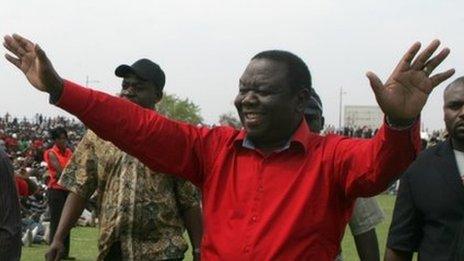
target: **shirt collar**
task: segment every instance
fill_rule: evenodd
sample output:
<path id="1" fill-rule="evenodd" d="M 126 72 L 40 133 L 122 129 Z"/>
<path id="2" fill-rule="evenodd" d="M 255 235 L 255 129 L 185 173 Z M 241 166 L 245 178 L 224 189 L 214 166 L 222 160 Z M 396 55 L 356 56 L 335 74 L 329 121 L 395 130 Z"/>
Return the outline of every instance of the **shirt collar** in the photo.
<path id="1" fill-rule="evenodd" d="M 299 126 L 288 141 L 280 148 L 274 152 L 280 152 L 289 149 L 292 145 L 300 146 L 307 152 L 308 143 L 312 134 L 309 128 L 304 117 Z M 234 142 L 236 146 L 240 146 L 247 149 L 256 150 L 256 148 L 252 141 L 249 139 L 247 137 L 245 129 L 242 129 L 235 139 Z"/>

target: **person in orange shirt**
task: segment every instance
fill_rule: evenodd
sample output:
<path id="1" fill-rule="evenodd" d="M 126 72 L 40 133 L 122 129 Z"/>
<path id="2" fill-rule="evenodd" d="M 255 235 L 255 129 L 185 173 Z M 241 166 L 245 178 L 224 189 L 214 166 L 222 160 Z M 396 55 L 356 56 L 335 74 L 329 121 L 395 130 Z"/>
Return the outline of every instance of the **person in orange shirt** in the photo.
<path id="1" fill-rule="evenodd" d="M 44 152 L 44 159 L 47 164 L 49 177 L 47 187 L 48 185 L 48 201 L 50 213 L 50 233 L 49 242 L 52 242 L 60 219 L 62 210 L 66 201 L 68 194 L 68 190 L 59 185 L 58 181 L 64 168 L 72 156 L 72 152 L 66 145 L 68 137 L 66 130 L 62 127 L 58 127 L 50 131 L 52 140 L 54 141 L 54 146 Z M 74 258 L 69 258 L 70 240 L 69 234 L 64 240 L 65 246 L 65 254 L 63 259 L 68 260 L 73 260 Z"/>

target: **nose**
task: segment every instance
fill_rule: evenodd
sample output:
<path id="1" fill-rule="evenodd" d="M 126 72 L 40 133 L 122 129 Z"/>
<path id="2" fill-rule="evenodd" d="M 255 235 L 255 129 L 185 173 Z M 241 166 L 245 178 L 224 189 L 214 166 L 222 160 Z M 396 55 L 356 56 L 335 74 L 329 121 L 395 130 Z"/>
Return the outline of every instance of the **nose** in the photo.
<path id="1" fill-rule="evenodd" d="M 243 95 L 242 102 L 241 100 L 242 105 L 247 105 L 249 106 L 257 104 L 258 100 L 256 93 L 252 91 L 248 91 Z"/>
<path id="2" fill-rule="evenodd" d="M 462 106 L 461 107 L 459 111 L 459 116 L 458 114 L 459 118 L 464 119 L 464 105 Z"/>

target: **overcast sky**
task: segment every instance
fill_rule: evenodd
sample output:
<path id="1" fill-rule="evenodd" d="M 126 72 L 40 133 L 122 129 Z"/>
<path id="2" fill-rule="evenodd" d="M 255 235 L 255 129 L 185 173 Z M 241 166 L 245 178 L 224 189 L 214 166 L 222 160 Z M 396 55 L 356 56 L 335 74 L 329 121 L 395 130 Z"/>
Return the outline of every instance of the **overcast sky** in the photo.
<path id="1" fill-rule="evenodd" d="M 365 76 L 365 71 L 372 70 L 385 80 L 404 52 L 416 39 L 426 44 L 435 38 L 442 40 L 443 45 L 451 48 L 451 55 L 439 69 L 456 68 L 457 72 L 453 79 L 463 74 L 464 40 L 462 30 L 464 23 L 464 1 L 430 0 L 348 1 L 344 0 L 258 1 L 247 0 L 243 1 L 176 1 L 66 0 L 16 1 L 3 1 L 0 11 L 0 31 L 2 35 L 17 32 L 39 43 L 47 53 L 62 77 L 84 84 L 87 74 L 94 82 L 90 84 L 93 88 L 112 93 L 118 92 L 121 80 L 114 76 L 114 69 L 119 64 L 132 62 L 143 57 L 149 58 L 160 64 L 167 74 L 166 91 L 190 99 L 201 107 L 201 112 L 207 123 L 215 123 L 221 113 L 232 111 L 236 113 L 232 103 L 238 89 L 238 80 L 249 60 L 257 52 L 268 49 L 284 49 L 295 53 L 305 60 L 311 71 L 315 88 L 322 98 L 327 123 L 338 125 L 339 90 L 342 86 L 346 93 L 343 97 L 344 105 L 376 105 L 375 99 Z M 23 76 L 3 59 L 0 63 L 0 115 L 9 112 L 17 116 L 31 116 L 38 111 L 49 115 L 66 114 L 47 103 L 47 96 L 32 90 Z M 442 112 L 442 94 L 448 80 L 432 94 L 422 115 L 423 125 L 430 129 L 443 129 Z"/>

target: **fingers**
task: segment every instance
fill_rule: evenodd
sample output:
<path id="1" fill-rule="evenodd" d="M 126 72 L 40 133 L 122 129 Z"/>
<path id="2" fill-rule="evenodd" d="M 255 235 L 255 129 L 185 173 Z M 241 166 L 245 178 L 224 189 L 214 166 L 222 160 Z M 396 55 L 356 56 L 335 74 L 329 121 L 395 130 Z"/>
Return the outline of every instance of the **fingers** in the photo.
<path id="1" fill-rule="evenodd" d="M 383 89 L 383 84 L 382 82 L 377 75 L 372 72 L 367 72 L 366 75 L 370 82 L 371 87 L 373 90 L 376 96 L 380 95 Z"/>
<path id="2" fill-rule="evenodd" d="M 19 57 L 23 56 L 26 52 L 19 44 L 15 39 L 10 36 L 5 36 L 4 38 L 4 42 L 3 44 L 5 48 L 14 54 Z"/>
<path id="3" fill-rule="evenodd" d="M 421 44 L 420 42 L 415 42 L 408 50 L 403 56 L 398 64 L 394 70 L 394 72 L 399 71 L 401 71 L 409 69 L 410 64 L 413 59 L 416 55 L 419 50 L 420 50 Z"/>
<path id="4" fill-rule="evenodd" d="M 455 70 L 454 69 L 450 69 L 444 72 L 433 75 L 430 79 L 432 81 L 432 85 L 433 87 L 437 86 L 444 81 L 451 77 L 455 72 Z"/>
<path id="5" fill-rule="evenodd" d="M 434 40 L 428 45 L 426 49 L 422 51 L 414 61 L 411 66 L 412 69 L 417 70 L 422 70 L 427 61 L 437 49 L 439 47 L 440 43 L 440 41 L 436 39 L 437 40 Z"/>
<path id="6" fill-rule="evenodd" d="M 18 68 L 21 69 L 21 60 L 14 57 L 8 54 L 5 54 L 5 57 L 7 60 Z"/>
<path id="7" fill-rule="evenodd" d="M 48 59 L 44 51 L 40 47 L 37 43 L 34 47 L 35 49 L 36 54 L 40 61 L 43 62 L 48 61 Z"/>
<path id="8" fill-rule="evenodd" d="M 27 39 L 17 34 L 13 34 L 12 37 L 18 42 L 21 47 L 28 51 L 30 51 L 34 50 L 34 43 L 33 43 Z"/>
<path id="9" fill-rule="evenodd" d="M 425 64 L 423 69 L 427 76 L 431 74 L 437 66 L 443 62 L 449 54 L 451 49 L 445 48 L 443 50 Z"/>

